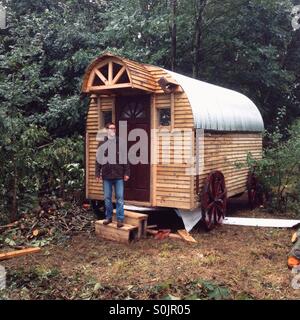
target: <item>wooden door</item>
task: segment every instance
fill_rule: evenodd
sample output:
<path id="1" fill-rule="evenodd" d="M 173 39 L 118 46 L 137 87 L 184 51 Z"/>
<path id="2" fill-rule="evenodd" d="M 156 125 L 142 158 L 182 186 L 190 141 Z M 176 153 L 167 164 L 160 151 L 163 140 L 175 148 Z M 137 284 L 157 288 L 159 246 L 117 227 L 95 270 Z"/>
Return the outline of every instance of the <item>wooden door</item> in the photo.
<path id="1" fill-rule="evenodd" d="M 130 180 L 125 183 L 125 200 L 132 200 L 144 202 L 150 201 L 150 141 L 151 143 L 150 134 L 151 130 L 150 107 L 150 95 L 141 95 L 139 96 L 119 96 L 116 100 L 116 118 L 117 134 L 119 134 L 119 121 L 127 121 L 127 138 L 129 132 L 133 129 L 138 128 L 143 129 L 147 132 L 148 140 L 148 159 L 147 164 L 143 164 L 139 163 L 134 165 L 130 163 Z M 129 152 L 130 147 L 138 141 L 128 141 L 127 143 Z"/>

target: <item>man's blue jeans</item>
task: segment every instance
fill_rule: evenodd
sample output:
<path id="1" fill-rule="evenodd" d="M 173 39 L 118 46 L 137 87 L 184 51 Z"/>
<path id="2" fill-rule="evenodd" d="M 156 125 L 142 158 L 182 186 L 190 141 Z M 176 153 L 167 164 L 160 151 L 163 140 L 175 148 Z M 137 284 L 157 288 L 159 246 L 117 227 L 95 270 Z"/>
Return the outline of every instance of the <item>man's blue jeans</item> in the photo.
<path id="1" fill-rule="evenodd" d="M 114 186 L 116 198 L 116 212 L 117 220 L 123 222 L 124 220 L 124 180 L 122 179 L 104 179 L 103 182 L 104 190 L 105 204 L 106 212 L 105 210 L 106 219 L 111 219 L 112 217 L 113 210 L 112 197 L 112 187 Z"/>

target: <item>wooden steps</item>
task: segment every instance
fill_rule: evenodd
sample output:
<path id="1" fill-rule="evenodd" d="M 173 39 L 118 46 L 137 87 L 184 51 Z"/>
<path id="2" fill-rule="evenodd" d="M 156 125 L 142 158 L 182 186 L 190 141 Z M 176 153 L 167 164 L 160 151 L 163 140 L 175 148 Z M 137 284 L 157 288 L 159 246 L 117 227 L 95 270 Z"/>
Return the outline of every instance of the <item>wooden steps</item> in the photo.
<path id="1" fill-rule="evenodd" d="M 96 221 L 95 226 L 95 231 L 97 236 L 104 238 L 108 240 L 112 240 L 124 243 L 126 243 L 146 237 L 147 221 L 148 215 L 135 212 L 128 211 L 124 210 L 124 226 L 121 228 L 117 228 L 116 217 L 116 213 L 114 209 L 113 216 L 113 222 L 107 225 L 103 225 L 103 220 Z"/>
<path id="2" fill-rule="evenodd" d="M 148 215 L 130 211 L 124 210 L 124 220 L 125 224 L 127 224 L 138 227 L 138 234 L 137 238 L 139 239 L 146 236 L 146 232 Z M 116 221 L 116 212 L 114 209 L 113 214 L 113 221 Z"/>
<path id="3" fill-rule="evenodd" d="M 96 235 L 102 238 L 104 238 L 108 240 L 113 240 L 124 243 L 128 243 L 136 239 L 137 239 L 138 229 L 138 227 L 126 224 L 121 228 L 117 228 L 117 223 L 113 222 L 107 225 L 103 225 L 104 220 L 100 220 L 95 222 L 95 229 Z"/>

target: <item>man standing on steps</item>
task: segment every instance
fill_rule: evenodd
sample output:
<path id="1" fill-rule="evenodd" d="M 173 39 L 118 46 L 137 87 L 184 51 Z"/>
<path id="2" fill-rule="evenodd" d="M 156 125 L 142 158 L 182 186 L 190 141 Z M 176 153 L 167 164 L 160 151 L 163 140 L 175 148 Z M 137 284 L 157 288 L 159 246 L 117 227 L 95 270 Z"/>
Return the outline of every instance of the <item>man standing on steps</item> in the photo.
<path id="1" fill-rule="evenodd" d="M 104 140 L 104 143 L 99 145 L 97 150 L 96 157 L 95 174 L 97 182 L 100 182 L 101 170 L 102 172 L 103 186 L 104 190 L 105 206 L 106 210 L 105 211 L 106 218 L 102 224 L 107 225 L 112 222 L 113 207 L 112 200 L 112 188 L 114 185 L 116 200 L 116 205 L 117 227 L 120 228 L 124 225 L 124 181 L 129 181 L 130 172 L 130 168 L 127 157 L 127 148 L 125 149 L 126 144 L 116 136 L 116 127 L 114 123 L 109 123 L 106 125 L 107 135 Z"/>

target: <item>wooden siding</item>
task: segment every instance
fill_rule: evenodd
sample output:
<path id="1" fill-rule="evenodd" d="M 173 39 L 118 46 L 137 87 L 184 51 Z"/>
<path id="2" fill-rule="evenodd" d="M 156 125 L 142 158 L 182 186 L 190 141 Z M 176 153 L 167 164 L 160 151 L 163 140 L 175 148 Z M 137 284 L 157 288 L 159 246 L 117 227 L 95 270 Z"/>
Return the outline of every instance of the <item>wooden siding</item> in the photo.
<path id="1" fill-rule="evenodd" d="M 202 173 L 199 176 L 199 191 L 201 192 L 206 178 L 211 171 L 216 170 L 220 170 L 224 175 L 229 197 L 240 193 L 246 191 L 246 185 L 248 172 L 248 168 L 237 168 L 235 164 L 245 162 L 248 152 L 251 152 L 254 157 L 261 158 L 262 150 L 262 135 L 258 133 L 206 133 L 204 135 L 204 164 Z M 194 180 L 194 194 L 196 195 L 197 185 L 196 187 L 197 180 L 195 175 Z M 195 196 L 194 207 L 196 207 L 200 205 L 196 196 Z"/>
<path id="2" fill-rule="evenodd" d="M 127 59 L 123 59 L 123 62 L 124 61 L 128 71 L 131 79 L 132 87 L 135 88 L 142 89 L 142 90 L 154 92 L 156 87 L 156 83 L 154 78 L 153 77 L 144 66 L 145 65 L 141 64 L 131 61 Z"/>
<path id="3" fill-rule="evenodd" d="M 156 165 L 152 165 L 151 201 L 150 205 L 169 207 L 175 207 L 183 209 L 190 209 L 194 202 L 193 185 L 193 176 L 190 175 L 187 169 L 192 165 L 188 163 L 182 163 L 178 164 L 174 162 L 177 157 L 173 149 L 176 138 L 171 138 L 170 158 L 172 163 L 167 165 L 162 163 L 162 151 L 161 138 L 157 140 L 156 150 L 160 162 Z M 112 109 L 114 112 L 114 97 L 106 97 L 93 95 L 90 103 L 87 121 L 87 189 L 87 197 L 93 199 L 103 199 L 103 192 L 102 181 L 97 183 L 94 176 L 95 172 L 95 160 L 96 150 L 98 143 L 96 139 L 101 114 L 100 110 L 105 110 Z M 188 99 L 184 93 L 175 93 L 173 97 L 169 94 L 160 93 L 154 96 L 152 109 L 153 111 L 152 117 L 157 117 L 157 112 L 158 108 L 167 107 L 171 107 L 173 98 L 173 106 L 174 112 L 171 116 L 173 121 L 173 129 L 190 129 L 192 133 L 193 123 L 192 111 L 189 107 Z M 153 128 L 157 128 L 157 121 L 153 121 Z M 185 151 L 191 148 L 185 144 Z M 190 138 L 183 138 L 189 142 Z"/>
<path id="4" fill-rule="evenodd" d="M 100 180 L 100 183 L 96 182 L 95 177 L 95 170 L 96 150 L 98 145 L 98 141 L 96 140 L 98 129 L 99 124 L 101 121 L 100 117 L 101 115 L 98 109 L 102 110 L 106 110 L 110 109 L 114 110 L 114 97 L 100 97 L 98 101 L 97 96 L 91 96 L 93 97 L 90 102 L 88 116 L 87 116 L 86 139 L 86 165 L 87 163 L 86 172 L 87 177 L 86 182 L 86 197 L 92 199 L 99 199 L 99 200 L 104 198 L 102 180 Z"/>
<path id="5" fill-rule="evenodd" d="M 176 135 L 171 136 L 170 141 L 171 142 L 169 156 L 170 156 L 171 164 L 164 164 L 162 160 L 162 133 L 158 132 L 156 139 L 157 143 L 156 150 L 158 159 L 158 163 L 155 167 L 156 171 L 155 175 L 156 179 L 155 185 L 153 185 L 155 197 L 155 205 L 166 207 L 174 207 L 184 209 L 189 209 L 194 204 L 193 185 L 193 176 L 190 175 L 188 169 L 192 165 L 189 163 L 175 163 L 175 159 L 183 157 L 179 154 L 176 155 L 174 144 L 176 140 Z M 172 110 L 172 102 L 174 113 L 171 114 L 172 120 L 172 126 L 168 129 L 173 131 L 186 129 L 190 129 L 191 133 L 190 137 L 185 137 L 182 141 L 186 138 L 192 147 L 194 143 L 189 140 L 193 138 L 193 118 L 191 109 L 185 93 L 175 93 L 172 98 L 172 94 L 166 94 L 162 93 L 155 95 L 155 106 L 156 112 L 155 117 L 157 117 L 157 111 L 159 108 L 170 107 Z M 164 76 L 166 75 L 163 73 L 157 73 L 157 77 Z M 184 148 L 190 149 L 186 143 L 184 143 Z M 157 124 L 155 128 L 159 128 Z M 193 154 L 191 150 L 191 158 Z"/>
<path id="6" fill-rule="evenodd" d="M 153 78 L 155 82 L 155 85 L 154 90 L 156 94 L 164 94 L 164 92 L 160 86 L 158 82 L 158 80 L 162 77 L 166 78 L 167 80 L 169 79 L 173 81 L 174 81 L 172 77 L 165 71 L 162 68 L 150 65 L 144 64 L 144 68 L 150 73 Z"/>

